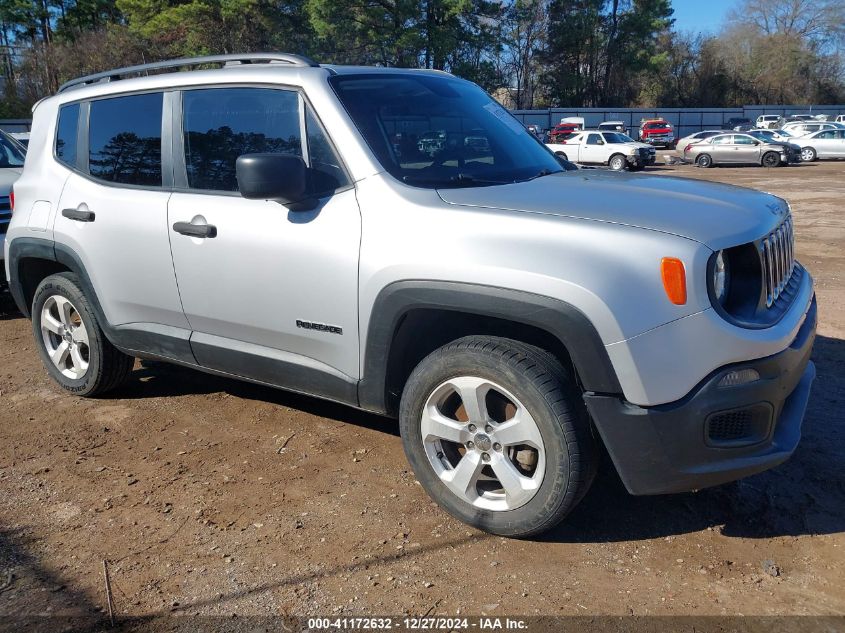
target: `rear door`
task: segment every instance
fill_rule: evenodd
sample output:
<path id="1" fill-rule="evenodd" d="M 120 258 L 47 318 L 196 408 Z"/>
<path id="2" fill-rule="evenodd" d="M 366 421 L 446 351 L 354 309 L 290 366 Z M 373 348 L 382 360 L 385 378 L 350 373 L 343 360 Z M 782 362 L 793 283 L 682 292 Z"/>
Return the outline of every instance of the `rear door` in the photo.
<path id="1" fill-rule="evenodd" d="M 62 106 L 58 128 L 65 129 L 65 139 L 76 135 L 76 143 L 64 140 L 55 149 L 57 159 L 69 169 L 54 226 L 56 241 L 70 247 L 81 259 L 108 322 L 111 326 L 127 325 L 130 329 L 161 332 L 176 328 L 187 331 L 187 324 L 179 298 L 171 256 L 167 220 L 167 203 L 171 194 L 162 151 L 164 94 L 160 91 L 107 98 Z"/>
<path id="2" fill-rule="evenodd" d="M 710 153 L 712 158 L 715 163 L 732 163 L 733 153 L 732 135 L 728 134 L 724 134 L 712 138 L 709 142 L 711 146 L 706 150 L 702 150 L 702 153 Z"/>

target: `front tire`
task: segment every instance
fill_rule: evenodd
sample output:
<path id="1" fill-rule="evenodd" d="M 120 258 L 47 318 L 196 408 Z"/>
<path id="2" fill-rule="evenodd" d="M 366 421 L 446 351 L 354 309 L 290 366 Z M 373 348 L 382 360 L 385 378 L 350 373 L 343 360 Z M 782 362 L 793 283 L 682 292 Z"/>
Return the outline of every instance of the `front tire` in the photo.
<path id="1" fill-rule="evenodd" d="M 765 153 L 762 157 L 761 162 L 764 167 L 772 168 L 779 167 L 781 163 L 781 159 L 780 155 L 775 152 L 769 152 Z"/>
<path id="2" fill-rule="evenodd" d="M 513 537 L 531 537 L 553 528 L 572 510 L 588 489 L 595 474 L 597 451 L 584 406 L 571 378 L 555 357 L 535 347 L 505 338 L 470 336 L 455 341 L 430 354 L 414 369 L 406 384 L 400 404 L 400 427 L 405 453 L 421 485 L 438 504 L 457 519 L 490 533 Z"/>
<path id="3" fill-rule="evenodd" d="M 609 160 L 608 164 L 611 170 L 616 171 L 621 171 L 625 169 L 626 164 L 626 160 L 624 156 L 620 154 L 612 155 Z"/>
<path id="4" fill-rule="evenodd" d="M 713 166 L 713 162 L 711 156 L 708 154 L 700 154 L 696 159 L 696 165 L 703 168 L 709 168 Z"/>
<path id="5" fill-rule="evenodd" d="M 801 158 L 802 162 L 814 162 L 817 158 L 817 153 L 815 149 L 811 147 L 805 147 L 801 149 Z"/>
<path id="6" fill-rule="evenodd" d="M 127 378 L 135 359 L 124 354 L 112 345 L 105 336 L 94 312 L 79 285 L 77 276 L 72 273 L 59 273 L 45 278 L 38 286 L 32 304 L 32 327 L 41 359 L 52 378 L 65 390 L 79 396 L 90 397 L 102 394 L 117 387 Z"/>

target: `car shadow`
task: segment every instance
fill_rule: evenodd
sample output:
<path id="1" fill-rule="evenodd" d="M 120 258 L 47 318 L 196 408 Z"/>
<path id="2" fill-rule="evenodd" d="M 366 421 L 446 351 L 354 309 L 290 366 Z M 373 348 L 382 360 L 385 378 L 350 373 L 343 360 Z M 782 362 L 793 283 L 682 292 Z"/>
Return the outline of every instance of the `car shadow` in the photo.
<path id="1" fill-rule="evenodd" d="M 23 316 L 19 311 L 10 293 L 5 287 L 0 290 L 0 321 L 13 320 L 23 318 Z"/>

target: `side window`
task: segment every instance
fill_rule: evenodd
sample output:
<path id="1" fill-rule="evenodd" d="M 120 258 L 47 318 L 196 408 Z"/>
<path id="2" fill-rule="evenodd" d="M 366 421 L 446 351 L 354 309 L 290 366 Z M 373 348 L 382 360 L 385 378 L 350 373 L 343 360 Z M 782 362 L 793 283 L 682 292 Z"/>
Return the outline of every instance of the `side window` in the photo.
<path id="1" fill-rule="evenodd" d="M 601 143 L 601 139 L 600 135 L 596 134 L 590 134 L 588 137 L 587 144 L 590 145 L 600 145 Z"/>
<path id="2" fill-rule="evenodd" d="M 821 132 L 816 135 L 816 138 L 825 139 L 830 139 L 835 138 L 835 132 L 831 130 L 826 130 Z"/>
<path id="3" fill-rule="evenodd" d="M 296 92 L 276 89 L 254 88 L 215 88 L 185 91 L 183 95 L 183 122 L 185 160 L 188 186 L 193 189 L 224 191 L 238 191 L 234 164 L 239 155 L 252 153 L 281 153 L 302 156 L 302 145 L 299 110 L 300 99 Z"/>
<path id="4" fill-rule="evenodd" d="M 312 112 L 311 108 L 307 108 L 305 120 L 309 159 L 311 170 L 311 183 L 314 194 L 327 193 L 348 185 L 349 181 L 341 165 L 341 161 L 329 142 L 323 129 Z"/>
<path id="5" fill-rule="evenodd" d="M 755 145 L 755 140 L 749 136 L 739 135 L 734 135 L 734 144 L 745 145 Z"/>
<path id="6" fill-rule="evenodd" d="M 76 102 L 75 104 L 65 105 L 60 107 L 59 112 L 57 128 L 55 152 L 57 158 L 62 162 L 71 167 L 75 167 L 77 158 L 77 133 L 80 105 Z"/>
<path id="7" fill-rule="evenodd" d="M 731 144 L 731 139 L 732 139 L 731 135 L 724 135 L 720 136 L 717 136 L 712 139 L 712 144 L 722 145 L 725 144 Z"/>
<path id="8" fill-rule="evenodd" d="M 163 97 L 161 93 L 150 93 L 91 101 L 89 120 L 89 171 L 91 176 L 110 182 L 135 185 L 160 187 L 162 182 L 161 134 Z"/>

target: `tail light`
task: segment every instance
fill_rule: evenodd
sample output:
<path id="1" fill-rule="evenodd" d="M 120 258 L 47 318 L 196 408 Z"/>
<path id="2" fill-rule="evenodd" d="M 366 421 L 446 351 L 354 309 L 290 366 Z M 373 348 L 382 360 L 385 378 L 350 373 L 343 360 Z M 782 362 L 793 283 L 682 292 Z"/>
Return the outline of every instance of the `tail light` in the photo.
<path id="1" fill-rule="evenodd" d="M 687 153 L 690 149 L 692 147 L 692 143 L 688 144 L 686 144 L 688 145 L 684 148 L 683 153 Z"/>

